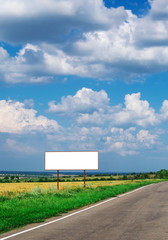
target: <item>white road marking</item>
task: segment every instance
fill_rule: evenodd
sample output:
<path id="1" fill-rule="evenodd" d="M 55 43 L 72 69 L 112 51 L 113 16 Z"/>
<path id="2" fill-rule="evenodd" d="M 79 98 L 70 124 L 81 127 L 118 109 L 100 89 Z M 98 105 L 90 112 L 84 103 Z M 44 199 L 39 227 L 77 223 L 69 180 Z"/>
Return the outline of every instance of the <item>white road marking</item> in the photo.
<path id="1" fill-rule="evenodd" d="M 146 185 L 136 189 L 129 192 L 127 192 L 123 194 L 116 196 L 118 197 L 122 197 L 131 193 L 133 193 L 148 186 L 153 185 L 153 182 L 152 184 Z"/>
<path id="2" fill-rule="evenodd" d="M 119 197 L 120 198 L 125 196 L 126 195 L 133 193 L 146 187 L 149 186 L 153 185 L 154 184 L 150 184 L 145 186 L 144 186 L 128 192 L 117 196 L 117 197 L 113 197 L 104 201 L 94 205 L 78 211 L 65 216 L 55 220 L 51 221 L 47 223 L 42 224 L 32 228 L 22 231 L 0 239 L 1 240 L 5 240 L 16 236 L 33 230 L 40 228 L 53 223 L 59 221 L 60 221 L 67 218 L 80 213 L 86 211 L 90 209 L 98 206 L 113 200 L 117 199 Z"/>

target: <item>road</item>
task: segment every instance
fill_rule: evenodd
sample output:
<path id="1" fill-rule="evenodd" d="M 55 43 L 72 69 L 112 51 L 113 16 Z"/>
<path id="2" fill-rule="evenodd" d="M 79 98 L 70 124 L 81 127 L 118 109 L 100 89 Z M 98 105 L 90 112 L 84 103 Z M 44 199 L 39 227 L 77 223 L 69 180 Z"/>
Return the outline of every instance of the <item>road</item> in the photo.
<path id="1" fill-rule="evenodd" d="M 159 240 L 168 240 L 168 182 L 164 182 L 162 183 L 154 184 L 143 188 L 139 190 L 112 200 L 100 205 L 58 221 L 39 228 L 10 238 L 12 240 L 85 240 Z M 27 229 L 33 226 L 36 226 L 40 224 L 33 224 L 20 229 L 9 232 L 1 235 L 2 239 L 13 234 Z M 73 213 L 77 212 L 77 210 L 70 212 Z M 57 217 L 58 220 L 63 217 Z M 62 215 L 65 216 L 71 213 Z M 88 208 L 86 207 L 81 210 Z"/>

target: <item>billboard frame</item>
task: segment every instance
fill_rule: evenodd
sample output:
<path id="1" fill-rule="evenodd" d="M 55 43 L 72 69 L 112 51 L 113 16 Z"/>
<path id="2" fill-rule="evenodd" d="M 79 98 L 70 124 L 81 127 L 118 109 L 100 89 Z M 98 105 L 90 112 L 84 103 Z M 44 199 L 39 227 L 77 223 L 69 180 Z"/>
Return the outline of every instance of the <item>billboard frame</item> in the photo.
<path id="1" fill-rule="evenodd" d="M 69 168 L 65 169 L 46 169 L 46 153 L 49 152 L 68 152 L 66 153 L 71 152 L 69 153 L 78 152 L 80 153 L 84 152 L 88 152 L 86 153 L 92 152 L 96 152 L 98 155 L 98 160 L 97 158 L 98 163 L 97 167 L 98 165 L 98 168 L 96 169 L 86 169 L 89 170 L 97 170 L 99 169 L 99 151 L 45 151 L 44 154 L 44 170 L 47 171 L 57 171 L 57 190 L 59 190 L 59 172 L 60 170 L 67 171 L 80 171 L 84 170 L 84 189 L 86 186 L 85 182 L 86 180 L 86 170 L 84 169 L 67 169 Z"/>

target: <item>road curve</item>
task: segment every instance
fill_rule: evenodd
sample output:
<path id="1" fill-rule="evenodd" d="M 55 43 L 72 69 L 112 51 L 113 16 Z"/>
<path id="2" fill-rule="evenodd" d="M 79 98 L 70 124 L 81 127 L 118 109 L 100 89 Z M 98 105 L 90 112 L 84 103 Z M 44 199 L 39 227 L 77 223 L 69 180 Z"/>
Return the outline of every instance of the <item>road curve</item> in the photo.
<path id="1" fill-rule="evenodd" d="M 143 188 L 130 194 L 117 198 L 113 201 L 109 201 L 105 203 L 69 217 L 53 223 L 31 231 L 23 233 L 14 237 L 8 238 L 12 240 L 85 240 L 159 240 L 168 240 L 168 182 L 164 182 L 162 183 L 154 184 Z M 16 233 L 31 228 L 40 224 L 33 224 L 18 230 L 14 230 L 1 235 L 1 239 Z M 58 217 L 56 218 L 52 218 L 52 220 L 62 218 Z M 78 210 L 70 212 L 73 213 Z M 62 215 L 66 216 L 67 214 Z"/>

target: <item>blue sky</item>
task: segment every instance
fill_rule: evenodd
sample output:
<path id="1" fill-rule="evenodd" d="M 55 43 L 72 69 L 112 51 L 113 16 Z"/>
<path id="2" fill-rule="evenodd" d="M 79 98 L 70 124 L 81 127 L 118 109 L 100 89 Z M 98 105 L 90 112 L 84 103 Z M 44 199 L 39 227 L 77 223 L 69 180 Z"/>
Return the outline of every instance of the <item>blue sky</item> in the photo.
<path id="1" fill-rule="evenodd" d="M 0 170 L 30 170 L 39 171 L 44 170 L 44 151 L 77 151 L 98 150 L 100 154 L 100 171 L 156 171 L 162 168 L 168 168 L 168 139 L 167 134 L 168 108 L 168 4 L 166 0 L 135 1 L 127 0 L 87 0 L 83 1 L 75 0 L 50 0 L 46 1 L 34 0 L 30 2 L 25 0 L 0 0 L 1 7 L 0 12 L 0 111 Z"/>

